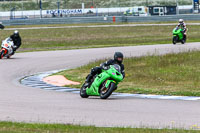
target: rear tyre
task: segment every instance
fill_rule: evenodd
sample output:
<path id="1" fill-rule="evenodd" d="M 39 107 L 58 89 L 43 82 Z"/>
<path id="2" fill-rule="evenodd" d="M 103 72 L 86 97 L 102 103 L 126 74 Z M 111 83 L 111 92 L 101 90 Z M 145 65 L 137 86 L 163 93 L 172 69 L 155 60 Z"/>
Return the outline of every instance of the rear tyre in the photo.
<path id="1" fill-rule="evenodd" d="M 180 42 L 183 44 L 187 43 L 186 42 L 186 36 L 184 36 L 183 40 Z"/>
<path id="2" fill-rule="evenodd" d="M 185 39 L 181 40 L 181 43 L 184 44 L 185 44 Z"/>
<path id="3" fill-rule="evenodd" d="M 83 98 L 88 98 L 89 97 L 86 92 L 86 90 L 85 83 L 84 83 L 80 90 L 80 96 Z"/>
<path id="4" fill-rule="evenodd" d="M 110 83 L 110 84 L 106 91 L 105 90 L 105 83 L 103 84 L 100 90 L 100 98 L 103 99 L 107 99 L 117 87 L 115 83 L 111 82 L 113 83 Z"/>

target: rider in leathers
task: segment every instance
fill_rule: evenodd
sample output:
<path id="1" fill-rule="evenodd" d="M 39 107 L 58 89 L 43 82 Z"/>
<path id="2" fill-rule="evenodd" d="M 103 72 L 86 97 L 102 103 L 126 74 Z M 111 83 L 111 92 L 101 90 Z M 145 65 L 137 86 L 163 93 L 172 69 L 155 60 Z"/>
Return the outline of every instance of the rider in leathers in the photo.
<path id="1" fill-rule="evenodd" d="M 96 74 L 100 74 L 102 71 L 102 69 L 106 69 L 106 67 L 108 67 L 110 65 L 118 64 L 121 68 L 121 72 L 123 76 L 124 79 L 125 76 L 124 65 L 122 64 L 123 60 L 123 54 L 120 52 L 115 52 L 114 57 L 114 59 L 111 59 L 103 63 L 98 67 L 95 67 L 91 69 L 91 73 L 86 77 L 86 81 L 85 86 L 88 86 L 91 82 L 92 79 Z"/>
<path id="2" fill-rule="evenodd" d="M 4 29 L 5 28 L 3 24 L 2 23 L 1 21 L 0 24 L 0 29 Z"/>
<path id="3" fill-rule="evenodd" d="M 13 53 L 10 55 L 13 55 L 17 49 L 21 46 L 21 38 L 18 31 L 16 29 L 14 32 L 10 37 L 12 40 L 14 44 L 13 49 Z"/>
<path id="4" fill-rule="evenodd" d="M 185 41 L 186 39 L 186 33 L 187 31 L 186 24 L 185 24 L 183 19 L 179 19 L 179 23 L 176 28 L 180 28 L 179 27 L 184 30 L 183 31 L 183 33 L 182 31 Z"/>

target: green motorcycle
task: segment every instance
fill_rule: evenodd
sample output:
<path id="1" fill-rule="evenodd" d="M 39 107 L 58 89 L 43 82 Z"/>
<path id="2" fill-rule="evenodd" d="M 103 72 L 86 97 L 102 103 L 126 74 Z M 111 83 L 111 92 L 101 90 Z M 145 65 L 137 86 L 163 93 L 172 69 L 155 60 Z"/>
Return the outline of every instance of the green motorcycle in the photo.
<path id="1" fill-rule="evenodd" d="M 173 44 L 177 44 L 175 43 L 180 42 L 183 44 L 186 42 L 186 36 L 184 39 L 183 30 L 180 28 L 174 28 L 173 33 L 173 41 L 172 39 Z"/>
<path id="2" fill-rule="evenodd" d="M 85 82 L 83 85 L 80 90 L 80 96 L 83 98 L 88 98 L 90 96 L 100 96 L 101 99 L 106 99 L 111 95 L 113 91 L 117 89 L 117 84 L 123 80 L 123 75 L 121 73 L 121 67 L 119 65 L 115 64 L 116 65 L 111 65 L 107 67 L 108 68 L 102 70 L 102 73 L 98 74 L 93 77 L 92 81 L 88 87 L 85 87 Z"/>

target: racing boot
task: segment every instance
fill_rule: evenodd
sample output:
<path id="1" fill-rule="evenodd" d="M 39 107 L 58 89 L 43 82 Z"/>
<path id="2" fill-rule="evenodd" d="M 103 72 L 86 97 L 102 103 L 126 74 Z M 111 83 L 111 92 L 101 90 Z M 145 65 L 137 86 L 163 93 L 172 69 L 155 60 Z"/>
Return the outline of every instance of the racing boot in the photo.
<path id="1" fill-rule="evenodd" d="M 11 54 L 10 53 L 11 56 L 14 55 L 17 49 L 16 50 L 16 46 L 12 46 L 13 50 Z"/>
<path id="2" fill-rule="evenodd" d="M 183 38 L 185 41 L 186 43 L 186 38 L 187 40 L 186 34 L 184 34 Z"/>
<path id="3" fill-rule="evenodd" d="M 15 54 L 15 51 L 14 51 L 10 54 L 11 56 Z"/>

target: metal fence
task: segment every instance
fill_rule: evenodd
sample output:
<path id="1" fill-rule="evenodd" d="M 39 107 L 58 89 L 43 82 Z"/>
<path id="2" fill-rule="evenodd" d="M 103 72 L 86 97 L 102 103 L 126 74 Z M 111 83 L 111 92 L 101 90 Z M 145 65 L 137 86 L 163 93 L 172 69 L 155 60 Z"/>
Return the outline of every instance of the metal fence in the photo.
<path id="1" fill-rule="evenodd" d="M 102 17 L 104 16 L 98 17 L 75 17 L 57 18 L 51 18 L 33 19 L 21 19 L 7 20 L 3 20 L 2 22 L 3 24 L 8 26 L 11 25 L 33 25 L 52 24 L 69 24 L 88 23 L 110 23 L 117 22 L 115 23 L 122 22 L 150 22 L 169 21 L 176 21 L 181 18 L 185 20 L 200 20 L 200 15 L 196 14 L 197 15 L 182 15 L 164 16 L 148 16 L 144 17 L 138 16 L 118 16 L 114 17 L 112 16 Z"/>

